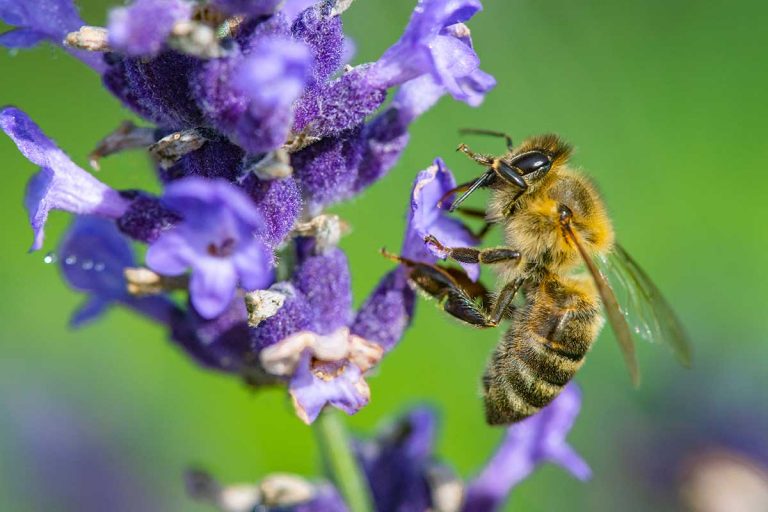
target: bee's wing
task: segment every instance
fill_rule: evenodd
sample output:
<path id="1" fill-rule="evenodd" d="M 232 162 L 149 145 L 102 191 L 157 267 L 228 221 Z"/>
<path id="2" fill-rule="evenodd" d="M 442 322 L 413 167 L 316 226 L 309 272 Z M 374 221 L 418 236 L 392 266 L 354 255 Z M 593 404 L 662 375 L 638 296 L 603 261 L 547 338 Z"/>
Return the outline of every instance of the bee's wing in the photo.
<path id="1" fill-rule="evenodd" d="M 645 272 L 627 252 L 624 248 L 617 244 L 613 252 L 606 256 L 598 257 L 598 264 L 611 281 L 620 296 L 621 310 L 636 334 L 645 339 L 652 342 L 661 340 L 671 346 L 682 365 L 689 366 L 692 358 L 691 345 L 686 333 L 671 307 L 656 286 Z"/>
<path id="2" fill-rule="evenodd" d="M 581 241 L 568 223 L 562 225 L 565 233 L 578 249 L 584 263 L 594 281 L 600 296 L 609 321 L 617 339 L 634 385 L 639 387 L 640 375 L 632 335 L 625 316 L 622 312 L 617 299 L 607 279 L 600 271 L 585 249 Z"/>

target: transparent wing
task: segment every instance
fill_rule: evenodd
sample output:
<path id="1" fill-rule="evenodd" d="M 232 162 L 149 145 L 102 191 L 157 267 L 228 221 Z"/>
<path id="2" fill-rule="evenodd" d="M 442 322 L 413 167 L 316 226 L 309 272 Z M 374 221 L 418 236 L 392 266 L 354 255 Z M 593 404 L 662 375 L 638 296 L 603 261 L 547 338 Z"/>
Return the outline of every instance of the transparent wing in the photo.
<path id="1" fill-rule="evenodd" d="M 596 259 L 601 272 L 607 277 L 611 286 L 616 293 L 620 309 L 634 333 L 645 340 L 653 342 L 663 342 L 672 347 L 679 361 L 685 366 L 690 366 L 692 357 L 691 344 L 685 331 L 670 305 L 646 273 L 626 251 L 623 247 L 617 244 L 614 250 L 607 256 L 602 255 Z"/>
<path id="2" fill-rule="evenodd" d="M 566 235 L 575 245 L 579 252 L 586 267 L 593 279 L 610 323 L 630 374 L 631 379 L 635 387 L 639 386 L 640 380 L 639 368 L 635 352 L 633 339 L 629 325 L 611 286 L 606 278 L 592 259 L 588 254 L 581 241 L 568 222 L 563 222 L 563 228 Z"/>

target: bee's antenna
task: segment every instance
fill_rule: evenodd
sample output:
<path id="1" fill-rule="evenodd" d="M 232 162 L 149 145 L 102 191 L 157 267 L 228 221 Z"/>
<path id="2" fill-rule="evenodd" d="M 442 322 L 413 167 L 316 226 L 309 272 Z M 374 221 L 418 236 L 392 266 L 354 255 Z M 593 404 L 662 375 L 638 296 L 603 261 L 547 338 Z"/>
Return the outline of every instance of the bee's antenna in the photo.
<path id="1" fill-rule="evenodd" d="M 491 130 L 470 128 L 463 128 L 459 129 L 459 134 L 467 134 L 482 135 L 493 136 L 497 137 L 504 138 L 508 149 L 510 151 L 514 150 L 514 145 L 512 137 L 510 135 L 503 132 Z"/>
<path id="2" fill-rule="evenodd" d="M 460 204 L 464 202 L 471 194 L 479 188 L 488 185 L 495 175 L 494 170 L 489 170 L 477 179 L 466 185 L 466 191 L 453 202 L 447 211 L 452 212 L 456 210 Z M 439 207 L 445 198 L 445 197 L 438 203 Z M 463 186 L 453 190 L 458 190 L 464 188 Z"/>

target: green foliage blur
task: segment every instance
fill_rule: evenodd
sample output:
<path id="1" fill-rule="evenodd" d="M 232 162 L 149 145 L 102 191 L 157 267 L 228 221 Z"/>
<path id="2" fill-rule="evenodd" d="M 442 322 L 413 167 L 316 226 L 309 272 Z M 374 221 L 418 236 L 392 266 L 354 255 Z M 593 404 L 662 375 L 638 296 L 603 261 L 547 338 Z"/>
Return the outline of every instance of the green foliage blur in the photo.
<path id="1" fill-rule="evenodd" d="M 637 436 L 651 439 L 660 428 L 660 409 L 672 397 L 688 406 L 666 411 L 664 421 L 688 426 L 704 408 L 714 416 L 737 405 L 745 410 L 766 408 L 768 253 L 768 186 L 766 130 L 768 85 L 766 5 L 755 0 L 608 2 L 484 0 L 485 10 L 469 23 L 483 68 L 497 78 L 498 86 L 477 110 L 445 98 L 413 126 L 410 146 L 392 173 L 361 197 L 336 209 L 354 228 L 343 242 L 353 269 L 355 298 L 358 304 L 392 265 L 377 254 L 379 247 L 399 248 L 411 180 L 437 156 L 443 156 L 461 182 L 479 170 L 453 149 L 462 141 L 481 151 L 503 152 L 501 140 L 458 136 L 460 126 L 507 130 L 518 140 L 532 134 L 555 131 L 577 146 L 575 162 L 597 181 L 614 220 L 618 238 L 653 277 L 678 312 L 696 345 L 693 369 L 680 368 L 667 348 L 643 343 L 639 348 L 644 385 L 633 390 L 610 331 L 606 328 L 577 379 L 583 390 L 583 409 L 569 439 L 594 469 L 593 480 L 582 484 L 555 466 L 544 466 L 514 491 L 507 510 L 672 510 L 678 507 L 627 455 Z M 72 410 L 125 471 L 132 474 L 159 511 L 205 511 L 185 496 L 181 475 L 190 466 L 205 467 L 225 481 L 253 481 L 272 471 L 319 475 L 320 465 L 312 432 L 295 417 L 283 391 L 252 392 L 234 378 L 203 371 L 167 341 L 163 329 L 117 308 L 93 325 L 73 332 L 66 323 L 83 297 L 65 287 L 55 266 L 42 262 L 68 224 L 67 214 L 52 213 L 43 252 L 26 254 L 32 235 L 22 203 L 24 185 L 35 169 L 1 136 L 3 250 L 0 254 L 0 408 L 0 416 L 14 413 L 6 404 L 34 395 Z M 493 451 L 503 432 L 484 425 L 478 380 L 499 332 L 473 330 L 448 319 L 432 305 L 421 300 L 412 330 L 371 379 L 372 403 L 348 421 L 354 431 L 365 434 L 412 403 L 431 403 L 441 412 L 438 454 L 464 475 L 472 475 Z M 0 51 L 0 103 L 20 106 L 84 168 L 94 143 L 130 116 L 81 63 L 46 45 L 13 55 Z M 353 63 L 374 60 L 399 37 L 416 0 L 357 0 L 343 18 L 358 50 Z M 49 482 L 39 481 L 33 462 L 15 455 L 23 427 L 0 419 L 0 510 L 66 510 L 44 501 Z M 98 177 L 118 188 L 158 189 L 146 156 L 134 151 L 105 159 Z M 103 25 L 109 1 L 80 0 L 84 20 Z M 667 446 L 647 446 L 663 455 Z"/>

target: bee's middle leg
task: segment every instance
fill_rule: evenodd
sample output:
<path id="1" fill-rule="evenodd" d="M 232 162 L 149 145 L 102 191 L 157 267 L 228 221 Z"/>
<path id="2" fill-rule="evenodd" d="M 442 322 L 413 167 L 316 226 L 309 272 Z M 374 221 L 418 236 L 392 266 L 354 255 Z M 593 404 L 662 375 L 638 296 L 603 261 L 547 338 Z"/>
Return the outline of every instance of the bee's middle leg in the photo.
<path id="1" fill-rule="evenodd" d="M 445 252 L 448 257 L 456 261 L 463 263 L 493 264 L 505 262 L 518 262 L 520 259 L 520 252 L 508 247 L 497 247 L 480 249 L 469 247 L 447 247 L 444 245 L 432 235 L 425 236 L 425 243 L 433 245 L 439 250 Z"/>

